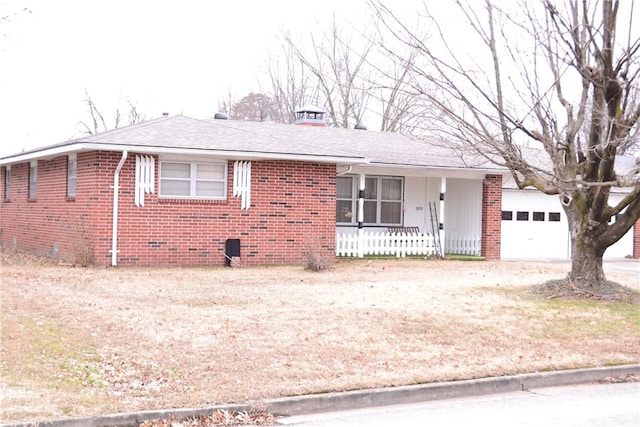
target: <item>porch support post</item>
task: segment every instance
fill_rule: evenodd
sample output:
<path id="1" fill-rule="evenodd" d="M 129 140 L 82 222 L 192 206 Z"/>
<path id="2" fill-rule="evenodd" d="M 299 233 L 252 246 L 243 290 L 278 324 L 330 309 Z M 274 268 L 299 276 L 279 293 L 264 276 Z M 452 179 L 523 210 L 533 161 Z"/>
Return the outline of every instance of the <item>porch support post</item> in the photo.
<path id="1" fill-rule="evenodd" d="M 439 208 L 440 212 L 439 219 L 439 230 L 441 251 L 440 255 L 444 257 L 445 252 L 446 254 L 445 241 L 445 230 L 444 226 L 445 222 L 445 211 L 446 177 L 441 177 L 440 190 L 440 203 Z"/>
<path id="2" fill-rule="evenodd" d="M 364 231 L 363 227 L 364 217 L 364 204 L 365 182 L 365 174 L 359 174 L 358 197 L 357 201 L 358 205 L 357 213 L 358 233 L 358 257 L 364 257 Z"/>

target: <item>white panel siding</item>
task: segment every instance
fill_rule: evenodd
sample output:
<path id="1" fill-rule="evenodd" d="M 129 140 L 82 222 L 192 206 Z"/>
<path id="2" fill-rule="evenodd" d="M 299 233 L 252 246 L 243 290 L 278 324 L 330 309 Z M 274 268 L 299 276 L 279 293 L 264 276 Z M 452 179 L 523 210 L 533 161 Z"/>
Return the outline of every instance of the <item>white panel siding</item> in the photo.
<path id="1" fill-rule="evenodd" d="M 418 226 L 422 232 L 431 232 L 426 227 L 428 223 L 428 205 L 426 201 L 426 184 L 428 179 L 423 177 L 405 177 L 405 184 L 404 221 L 404 226 Z"/>
<path id="2" fill-rule="evenodd" d="M 448 178 L 447 183 L 447 188 L 445 199 L 446 220 L 444 225 L 446 233 L 445 252 L 452 253 L 479 255 L 480 251 L 480 242 L 482 219 L 482 181 L 478 180 L 458 179 Z"/>
<path id="3" fill-rule="evenodd" d="M 418 226 L 421 232 L 433 234 L 429 209 L 429 202 L 437 202 L 439 199 L 440 178 L 415 177 L 405 177 L 404 226 Z"/>

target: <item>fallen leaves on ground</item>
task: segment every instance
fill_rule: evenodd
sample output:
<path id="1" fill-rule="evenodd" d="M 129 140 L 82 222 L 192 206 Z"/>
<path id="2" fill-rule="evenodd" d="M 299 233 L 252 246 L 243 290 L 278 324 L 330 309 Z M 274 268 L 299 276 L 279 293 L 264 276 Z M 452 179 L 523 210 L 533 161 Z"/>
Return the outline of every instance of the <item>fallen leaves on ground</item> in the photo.
<path id="1" fill-rule="evenodd" d="M 597 382 L 600 384 L 608 384 L 623 383 L 636 382 L 640 382 L 640 375 L 634 374 L 629 374 L 625 376 L 611 376 L 603 378 L 603 379 Z"/>
<path id="2" fill-rule="evenodd" d="M 270 413 L 264 412 L 233 412 L 221 410 L 210 415 L 193 417 L 182 420 L 177 419 L 159 420 L 154 420 L 145 422 L 139 425 L 139 427 L 206 427 L 229 426 L 245 426 L 249 425 L 268 426 L 276 425 L 276 420 Z"/>
<path id="3" fill-rule="evenodd" d="M 539 285 L 532 286 L 532 292 L 543 296 L 548 299 L 564 298 L 573 299 L 579 299 L 597 301 L 618 302 L 634 304 L 640 304 L 640 292 L 627 286 L 622 285 L 608 280 L 605 284 L 597 286 L 585 287 L 576 286 L 573 282 L 567 279 L 562 279 L 558 280 L 551 280 Z"/>

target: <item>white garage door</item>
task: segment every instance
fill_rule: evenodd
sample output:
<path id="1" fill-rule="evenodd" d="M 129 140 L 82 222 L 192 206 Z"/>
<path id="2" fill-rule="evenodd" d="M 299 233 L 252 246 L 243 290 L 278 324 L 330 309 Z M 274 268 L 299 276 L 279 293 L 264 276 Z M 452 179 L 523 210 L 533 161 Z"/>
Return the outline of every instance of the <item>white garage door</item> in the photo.
<path id="1" fill-rule="evenodd" d="M 566 215 L 560 204 L 557 196 L 548 196 L 536 191 L 508 190 L 504 189 L 502 202 L 501 259 L 529 259 L 542 258 L 565 259 L 570 258 L 570 240 Z M 633 230 L 630 230 L 622 239 L 605 252 L 605 258 L 624 257 L 632 253 L 633 243 Z M 618 195 L 611 195 L 611 203 L 616 203 Z"/>
<path id="2" fill-rule="evenodd" d="M 570 251 L 569 236 L 566 216 L 556 196 L 548 196 L 538 192 L 515 190 L 504 190 L 502 202 L 501 259 L 528 258 L 551 258 L 568 259 Z"/>

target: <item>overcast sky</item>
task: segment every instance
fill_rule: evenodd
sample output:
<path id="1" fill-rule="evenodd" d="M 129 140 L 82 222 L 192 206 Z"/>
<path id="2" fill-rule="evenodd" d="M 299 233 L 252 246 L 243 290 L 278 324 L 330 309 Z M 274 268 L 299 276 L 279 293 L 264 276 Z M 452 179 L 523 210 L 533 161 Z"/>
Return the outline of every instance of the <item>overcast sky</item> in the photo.
<path id="1" fill-rule="evenodd" d="M 215 113 L 219 102 L 230 91 L 240 98 L 256 86 L 258 70 L 283 27 L 294 33 L 320 31 L 330 25 L 334 12 L 339 19 L 359 21 L 367 15 L 367 0 L 325 0 L 319 1 L 269 0 L 175 0 L 0 0 L 0 16 L 9 16 L 9 20 L 0 21 L 0 156 L 64 141 L 80 135 L 79 121 L 88 119 L 84 102 L 86 89 L 104 115 L 110 118 L 118 106 L 125 111 L 127 99 L 131 99 L 148 118 L 157 117 L 166 112 L 207 119 Z"/>
<path id="2" fill-rule="evenodd" d="M 159 117 L 165 112 L 210 119 L 230 92 L 236 100 L 253 91 L 260 91 L 257 83 L 268 52 L 279 53 L 278 38 L 284 29 L 302 39 L 310 33 L 319 35 L 329 30 L 334 16 L 344 31 L 352 23 L 356 31 L 375 31 L 365 26 L 371 16 L 366 0 L 5 0 L 0 0 L 0 19 L 0 38 L 0 157 L 46 145 L 56 144 L 82 135 L 81 121 L 89 122 L 85 91 L 89 94 L 111 126 L 116 108 L 126 115 L 129 99 L 147 119 Z M 442 0 L 424 0 L 430 12 L 435 14 L 452 52 L 456 52 L 457 60 L 480 64 L 487 59 L 483 47 L 477 48 L 459 12 Z M 412 27 L 417 23 L 423 0 L 383 0 L 403 22 Z M 632 18 L 626 8 L 630 3 L 622 2 L 619 25 L 625 25 Z M 527 49 L 527 40 L 508 39 L 509 44 Z M 512 0 L 498 0 L 497 4 L 507 7 L 517 4 Z M 429 49 L 438 49 L 435 44 L 429 43 Z"/>

